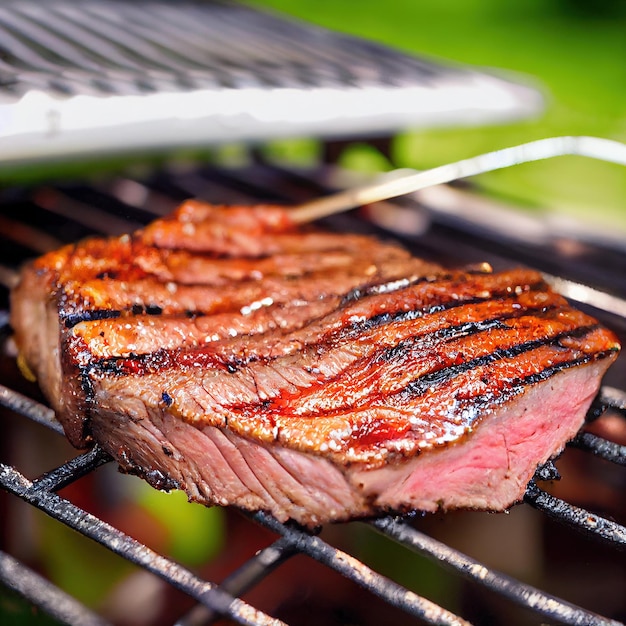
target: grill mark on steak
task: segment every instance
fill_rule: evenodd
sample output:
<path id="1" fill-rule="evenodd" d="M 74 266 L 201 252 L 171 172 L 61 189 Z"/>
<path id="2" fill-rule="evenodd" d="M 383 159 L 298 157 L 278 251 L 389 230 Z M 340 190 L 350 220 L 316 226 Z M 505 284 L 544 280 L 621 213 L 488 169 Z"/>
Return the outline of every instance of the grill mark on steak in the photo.
<path id="1" fill-rule="evenodd" d="M 168 392 L 175 402 L 169 410 L 179 417 L 196 422 L 224 427 L 228 417 L 228 428 L 234 432 L 263 441 L 288 441 L 290 446 L 316 454 L 322 452 L 336 455 L 338 459 L 382 464 L 398 440 L 402 441 L 401 452 L 411 453 L 429 446 L 441 445 L 463 437 L 477 415 L 476 411 L 459 421 L 457 404 L 461 399 L 477 403 L 482 395 L 490 400 L 479 405 L 485 416 L 506 399 L 523 391 L 521 380 L 546 369 L 546 363 L 553 367 L 584 359 L 596 352 L 604 357 L 608 352 L 605 332 L 592 331 L 567 347 L 567 338 L 559 336 L 550 345 L 528 346 L 519 355 L 499 354 L 497 360 L 489 360 L 452 378 L 429 387 L 420 395 L 386 394 L 383 406 L 373 397 L 370 406 L 350 407 L 338 406 L 335 411 L 302 416 L 297 413 L 298 397 L 282 393 L 271 402 L 253 406 L 229 401 L 226 387 L 231 383 L 221 377 L 222 387 L 218 382 L 204 383 L 202 388 L 190 383 L 196 379 L 194 373 L 179 375 L 180 384 L 164 374 L 138 377 L 137 384 L 145 386 L 142 394 L 150 394 L 156 388 L 175 384 Z M 114 384 L 117 379 L 108 379 L 107 384 L 100 380 L 97 386 L 108 396 L 124 393 L 125 385 Z M 182 402 L 185 397 L 199 403 L 187 413 Z M 251 402 L 259 402 L 258 390 L 250 388 Z M 231 393 L 238 400 L 242 398 L 242 388 Z M 379 441 L 381 431 L 391 437 L 385 442 Z M 208 372 L 202 377 L 219 378 L 215 372 Z M 329 438 L 337 447 L 328 452 Z M 146 396 L 146 402 L 158 402 L 158 397 L 151 400 Z M 328 385 L 327 394 L 333 394 L 332 389 Z M 206 394 L 209 389 L 216 395 Z M 371 424 L 377 425 L 373 432 Z M 275 380 L 272 389 L 276 391 Z"/>
<path id="2" fill-rule="evenodd" d="M 351 408 L 331 414 L 300 416 L 291 412 L 287 404 L 273 414 L 281 442 L 288 442 L 292 447 L 296 438 L 302 451 L 319 454 L 319 450 L 335 458 L 338 463 L 367 463 L 369 467 L 379 467 L 397 456 L 404 457 L 453 443 L 461 443 L 484 420 L 513 398 L 524 393 L 525 389 L 536 382 L 546 380 L 575 366 L 606 359 L 614 354 L 615 347 L 607 346 L 606 338 L 600 330 L 593 330 L 578 341 L 578 347 L 555 349 L 555 345 L 544 345 L 525 350 L 515 355 L 503 355 L 495 361 L 487 361 L 443 381 L 439 380 L 417 393 L 399 393 L 387 397 L 384 405 L 373 401 L 371 405 Z M 228 428 L 235 431 L 239 425 L 231 415 Z"/>
<path id="3" fill-rule="evenodd" d="M 82 322 L 90 322 L 121 317 L 122 312 L 119 310 L 111 310 L 106 309 L 102 310 L 86 310 L 76 313 L 61 312 L 59 316 L 60 320 L 68 330 Z"/>
<path id="4" fill-rule="evenodd" d="M 472 368 L 507 357 L 512 357 L 542 345 L 559 347 L 561 341 L 569 337 L 579 338 L 580 333 L 584 334 L 594 326 L 581 327 L 574 324 L 562 325 L 556 330 L 545 330 L 545 336 L 538 340 L 532 339 L 533 332 L 520 324 L 504 329 L 493 343 L 488 339 L 480 341 L 474 335 L 500 328 L 502 323 L 496 319 L 490 328 L 462 328 L 457 336 L 442 341 L 435 335 L 408 338 L 399 351 L 397 347 L 384 347 L 375 352 L 363 356 L 329 380 L 318 380 L 305 390 L 299 390 L 297 397 L 284 393 L 275 401 L 280 404 L 280 409 L 303 415 L 334 411 L 339 403 L 336 398 L 341 397 L 344 406 L 360 406 L 365 403 L 379 402 L 402 391 L 417 395 L 435 384 L 440 384 Z"/>
<path id="5" fill-rule="evenodd" d="M 482 302 L 493 300 L 485 308 L 494 310 L 483 315 L 493 318 L 502 301 L 515 299 L 520 311 L 566 302 L 558 295 L 537 293 L 544 284 L 533 274 L 534 282 L 521 287 L 516 279 L 520 277 L 513 272 L 511 285 L 492 275 L 484 275 L 473 280 L 459 282 L 459 278 L 427 281 L 399 294 L 369 296 L 366 302 L 353 302 L 349 305 L 338 304 L 336 298 L 312 303 L 306 306 L 280 307 L 261 307 L 252 314 L 233 314 L 230 324 L 228 313 L 188 320 L 183 319 L 151 320 L 147 328 L 145 318 L 126 318 L 104 323 L 82 325 L 74 330 L 74 335 L 82 340 L 94 358 L 129 357 L 130 352 L 148 356 L 147 350 L 156 345 L 167 352 L 179 348 L 218 350 L 222 352 L 222 359 L 234 367 L 251 360 L 265 357 L 268 352 L 277 355 L 282 354 L 278 347 L 281 343 L 292 348 L 357 335 L 377 326 L 394 321 L 425 319 L 430 315 L 457 307 L 477 305 L 475 309 L 468 312 L 468 319 L 475 319 L 473 314 L 482 311 Z M 239 344 L 245 341 L 247 357 L 243 358 Z M 235 354 L 237 362 L 227 359 L 228 354 Z M 275 329 L 270 328 L 277 316 L 278 322 Z M 124 353 L 115 353 L 116 346 L 120 346 Z M 137 357 L 146 363 L 150 356 Z M 157 330 L 160 322 L 164 330 L 162 334 Z M 291 331 L 288 340 L 284 339 L 286 331 Z M 158 359 L 159 366 L 163 366 L 163 359 Z"/>
<path id="6" fill-rule="evenodd" d="M 427 389 L 437 385 L 441 385 L 458 375 L 481 366 L 486 365 L 502 359 L 511 359 L 526 352 L 534 350 L 538 348 L 551 346 L 557 348 L 561 346 L 561 341 L 568 338 L 582 338 L 598 328 L 598 324 L 585 327 L 578 327 L 572 331 L 559 334 L 552 338 L 547 337 L 541 339 L 528 341 L 505 348 L 500 348 L 490 353 L 459 364 L 443 368 L 435 372 L 426 374 L 409 383 L 406 388 L 399 392 L 403 398 L 409 395 L 422 395 Z M 580 362 L 585 362 L 589 359 L 585 357 L 583 361 L 577 359 L 554 366 L 545 368 L 536 374 L 540 377 L 536 380 L 543 380 L 563 369 Z M 530 376 L 520 380 L 520 385 L 526 384 L 524 380 L 533 381 L 534 377 Z M 600 352 L 597 356 L 602 358 L 607 355 Z"/>
<path id="7" fill-rule="evenodd" d="M 408 311 L 389 313 L 353 323 L 348 327 L 331 328 L 322 321 L 320 327 L 329 331 L 323 334 L 313 333 L 309 327 L 304 327 L 300 339 L 291 334 L 282 351 L 266 337 L 258 337 L 260 345 L 270 346 L 270 350 L 256 351 L 248 336 L 206 347 L 197 347 L 186 351 L 161 349 L 157 352 L 119 357 L 95 358 L 90 344 L 88 348 L 93 357 L 90 361 L 91 372 L 116 375 L 144 374 L 161 369 L 191 365 L 224 369 L 232 373 L 254 361 L 270 362 L 313 344 L 318 354 L 329 350 L 340 341 L 345 342 L 358 337 L 360 343 L 366 338 L 370 338 L 373 345 L 380 345 L 386 341 L 387 330 L 382 327 L 393 323 L 392 348 L 387 355 L 387 360 L 393 360 L 394 350 L 398 355 L 403 348 L 398 342 L 430 335 L 429 346 L 435 341 L 442 341 L 499 327 L 507 320 L 517 318 L 529 313 L 535 313 L 538 319 L 549 315 L 564 302 L 560 296 L 548 298 L 541 295 L 534 299 L 532 295 L 526 298 L 524 304 L 511 293 L 507 297 L 480 303 L 482 307 L 477 305 L 478 300 L 464 303 L 457 300 L 420 311 Z M 418 318 L 422 323 L 417 326 L 414 322 Z M 241 352 L 239 345 L 244 345 L 245 352 Z M 445 313 L 457 309 L 452 315 Z"/>
<path id="8" fill-rule="evenodd" d="M 269 299 L 278 304 L 293 302 L 307 303 L 321 298 L 333 298 L 363 283 L 384 284 L 395 279 L 407 269 L 414 269 L 418 274 L 423 271 L 423 267 L 407 268 L 404 263 L 399 268 L 388 266 L 368 276 L 354 267 L 330 274 L 326 271 L 312 272 L 296 280 L 290 277 L 270 276 L 260 281 L 246 281 L 226 287 L 198 285 L 178 285 L 174 283 L 163 283 L 151 277 L 135 281 L 88 280 L 84 281 L 68 281 L 64 283 L 64 298 L 75 313 L 86 309 L 102 309 L 125 310 L 132 314 L 133 307 L 157 307 L 165 314 L 179 314 L 191 311 L 197 314 L 211 314 L 239 310 L 253 303 Z"/>

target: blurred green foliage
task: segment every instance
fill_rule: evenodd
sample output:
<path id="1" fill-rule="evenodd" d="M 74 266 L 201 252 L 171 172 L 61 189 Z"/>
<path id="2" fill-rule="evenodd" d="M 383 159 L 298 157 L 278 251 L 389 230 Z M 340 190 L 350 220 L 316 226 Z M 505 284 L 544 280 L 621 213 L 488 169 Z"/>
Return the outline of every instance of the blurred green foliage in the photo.
<path id="1" fill-rule="evenodd" d="M 253 5 L 277 10 L 332 29 L 378 41 L 402 50 L 456 63 L 465 63 L 512 75 L 539 85 L 546 95 L 546 110 L 537 118 L 504 125 L 474 128 L 410 129 L 397 135 L 392 152 L 393 166 L 426 168 L 492 150 L 540 138 L 559 135 L 592 135 L 626 141 L 626 2 L 619 0 L 584 2 L 576 0 L 530 0 L 507 2 L 496 0 L 402 0 L 347 2 L 343 0 L 253 0 Z M 623 167 L 576 157 L 565 157 L 480 176 L 479 183 L 487 191 L 516 200 L 529 207 L 534 206 L 626 227 L 626 172 Z M 351 150 L 350 166 L 360 162 Z"/>
<path id="2" fill-rule="evenodd" d="M 348 167 L 368 171 L 401 167 L 422 169 L 539 138 L 562 135 L 594 135 L 626 142 L 626 2 L 622 0 L 514 0 L 506 3 L 499 0 L 362 0 L 358 3 L 341 0 L 245 0 L 251 5 L 272 10 L 338 31 L 384 43 L 401 50 L 449 62 L 477 66 L 537 85 L 546 96 L 546 110 L 535 118 L 502 125 L 402 130 L 394 139 L 390 161 L 355 143 L 340 162 Z M 564 157 L 479 176 L 476 181 L 488 193 L 507 198 L 529 208 L 571 215 L 623 229 L 626 237 L 626 172 L 623 167 L 579 157 Z M 36 167 L 3 164 L 0 179 L 4 184 L 37 182 L 43 179 L 84 177 L 136 168 L 139 162 L 151 168 L 173 160 L 215 161 L 232 166 L 244 165 L 249 157 L 248 148 L 242 145 L 183 148 L 163 154 L 159 153 L 98 156 L 88 159 L 49 162 Z M 262 148 L 265 156 L 298 166 L 318 163 L 321 152 L 314 138 L 298 137 L 272 142 Z"/>
<path id="3" fill-rule="evenodd" d="M 3 626 L 27 626 L 35 624 L 39 626 L 60 626 L 59 622 L 33 606 L 16 593 L 3 586 L 0 586 L 0 623 Z"/>
<path id="4" fill-rule="evenodd" d="M 138 503 L 154 517 L 164 528 L 167 534 L 167 545 L 164 550 L 175 560 L 189 567 L 198 566 L 209 561 L 218 553 L 224 544 L 225 528 L 224 511 L 218 507 L 208 507 L 195 503 L 187 502 L 187 497 L 183 492 L 177 491 L 166 493 L 154 489 L 142 483 L 138 488 Z"/>
<path id="5" fill-rule="evenodd" d="M 156 531 L 144 528 L 144 535 L 131 533 L 137 540 L 150 543 L 159 537 L 158 545 L 149 545 L 154 549 L 169 556 L 186 567 L 195 567 L 207 562 L 219 552 L 224 544 L 224 511 L 219 508 L 209 508 L 198 504 L 188 503 L 186 495 L 176 491 L 169 493 L 158 491 L 142 481 L 134 478 L 126 502 L 120 502 L 118 515 L 135 516 L 134 507 L 138 507 L 147 514 L 143 519 L 145 523 L 156 527 Z M 39 527 L 46 570 L 54 583 L 88 606 L 97 607 L 113 588 L 134 571 L 134 566 L 98 544 L 53 520 L 43 518 Z"/>

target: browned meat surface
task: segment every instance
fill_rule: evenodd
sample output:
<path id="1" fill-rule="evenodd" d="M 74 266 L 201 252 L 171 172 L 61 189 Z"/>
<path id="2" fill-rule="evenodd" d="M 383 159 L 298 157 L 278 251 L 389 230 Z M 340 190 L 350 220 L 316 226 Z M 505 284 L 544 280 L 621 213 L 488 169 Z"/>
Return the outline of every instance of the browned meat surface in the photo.
<path id="1" fill-rule="evenodd" d="M 502 510 L 519 500 L 537 465 L 557 454 L 580 427 L 603 374 L 620 349 L 614 336 L 547 288 L 539 274 L 522 268 L 500 273 L 449 271 L 415 258 L 400 248 L 368 237 L 298 228 L 290 222 L 288 210 L 276 207 L 215 207 L 190 200 L 175 213 L 128 237 L 90 240 L 43 256 L 25 269 L 12 297 L 12 322 L 23 357 L 35 373 L 73 444 L 81 448 L 94 440 L 113 455 L 124 469 L 140 474 L 158 488 L 181 488 L 195 501 L 269 511 L 282 521 L 291 518 L 308 525 L 393 511 L 471 508 Z"/>

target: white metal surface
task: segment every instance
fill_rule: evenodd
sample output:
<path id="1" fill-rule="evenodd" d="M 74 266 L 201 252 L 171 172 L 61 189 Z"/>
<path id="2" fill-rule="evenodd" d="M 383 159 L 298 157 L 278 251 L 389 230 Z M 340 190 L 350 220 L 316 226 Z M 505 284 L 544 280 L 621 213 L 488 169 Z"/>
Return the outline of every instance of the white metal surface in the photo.
<path id="1" fill-rule="evenodd" d="M 104 153 L 126 149 L 139 150 L 304 136 L 337 138 L 388 133 L 402 128 L 453 125 L 492 124 L 530 115 L 541 109 L 542 99 L 537 89 L 479 70 L 441 64 L 403 54 L 380 45 L 339 34 L 229 2 L 123 2 L 119 0 L 5 0 L 0 2 L 0 163 Z"/>

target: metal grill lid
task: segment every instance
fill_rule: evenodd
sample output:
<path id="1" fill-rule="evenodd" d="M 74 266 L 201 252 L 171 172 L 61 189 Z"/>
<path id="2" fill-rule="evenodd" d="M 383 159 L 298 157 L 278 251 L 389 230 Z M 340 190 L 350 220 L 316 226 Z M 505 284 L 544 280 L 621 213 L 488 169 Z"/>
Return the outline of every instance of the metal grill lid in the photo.
<path id="1" fill-rule="evenodd" d="M 230 2 L 189 0 L 173 3 L 156 0 L 127 3 L 120 0 L 6 0 L 0 3 L 0 139 L 4 143 L 1 159 L 6 162 L 112 151 L 128 148 L 141 149 L 235 141 L 255 141 L 288 136 L 337 137 L 386 133 L 405 127 L 499 122 L 532 114 L 541 107 L 541 98 L 536 89 L 470 68 L 449 66 L 403 54 L 381 45 L 346 36 Z"/>

